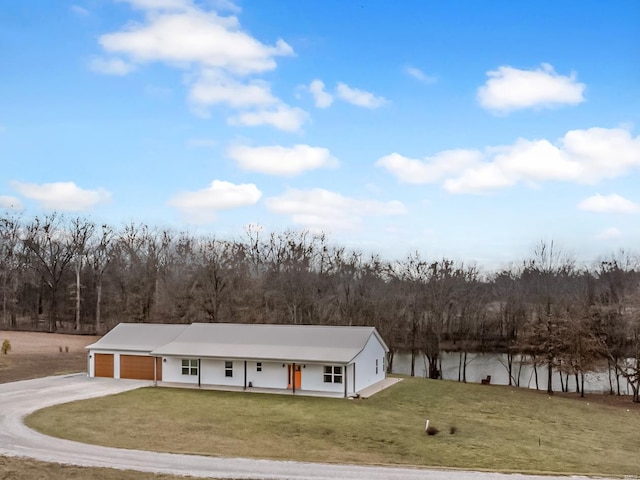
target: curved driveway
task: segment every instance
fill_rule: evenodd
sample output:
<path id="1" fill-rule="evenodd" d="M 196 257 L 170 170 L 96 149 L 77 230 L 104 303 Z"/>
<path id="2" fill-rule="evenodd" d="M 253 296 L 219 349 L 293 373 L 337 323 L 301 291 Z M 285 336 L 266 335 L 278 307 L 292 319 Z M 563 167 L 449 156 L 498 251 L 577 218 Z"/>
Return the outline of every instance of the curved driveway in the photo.
<path id="1" fill-rule="evenodd" d="M 38 409 L 60 403 L 117 393 L 149 385 L 149 382 L 88 378 L 83 374 L 51 377 L 5 384 L 0 384 L 0 455 L 28 457 L 44 461 L 96 467 L 106 467 L 209 478 L 296 480 L 326 480 L 333 479 L 376 480 L 444 480 L 452 478 L 463 480 L 548 480 L 558 477 L 420 469 L 323 464 L 235 458 L 222 458 L 160 453 L 104 447 L 57 439 L 40 434 L 26 427 L 21 421 L 24 416 Z M 571 477 L 584 479 L 588 477 Z"/>

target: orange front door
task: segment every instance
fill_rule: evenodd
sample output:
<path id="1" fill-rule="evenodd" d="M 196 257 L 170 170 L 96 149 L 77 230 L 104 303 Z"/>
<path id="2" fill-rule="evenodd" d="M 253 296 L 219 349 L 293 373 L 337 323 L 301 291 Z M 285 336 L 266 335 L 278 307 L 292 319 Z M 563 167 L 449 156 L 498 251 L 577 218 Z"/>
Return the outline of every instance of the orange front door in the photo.
<path id="1" fill-rule="evenodd" d="M 293 364 L 288 364 L 288 389 L 301 389 L 301 365 L 295 365 L 295 370 Z"/>

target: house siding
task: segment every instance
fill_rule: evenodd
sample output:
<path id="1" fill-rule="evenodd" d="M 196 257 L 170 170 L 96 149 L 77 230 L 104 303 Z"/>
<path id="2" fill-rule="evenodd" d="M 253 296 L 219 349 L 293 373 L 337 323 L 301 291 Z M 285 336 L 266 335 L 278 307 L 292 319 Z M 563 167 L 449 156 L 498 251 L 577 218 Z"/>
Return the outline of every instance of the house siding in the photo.
<path id="1" fill-rule="evenodd" d="M 198 375 L 182 375 L 182 359 L 193 359 L 195 358 L 186 356 L 184 357 L 163 357 L 163 381 L 173 383 L 198 384 Z"/>
<path id="2" fill-rule="evenodd" d="M 302 382 L 301 389 L 304 390 L 329 392 L 344 393 L 344 365 L 336 364 L 306 364 L 306 367 L 302 369 Z M 343 370 L 343 383 L 324 383 L 324 366 L 341 366 Z"/>
<path id="3" fill-rule="evenodd" d="M 375 335 L 372 334 L 368 340 L 364 348 L 356 357 L 354 361 L 355 367 L 355 391 L 358 392 L 363 389 L 384 379 L 385 375 L 384 361 L 386 352 L 383 346 Z M 376 358 L 378 362 L 378 372 L 376 375 Z"/>
<path id="4" fill-rule="evenodd" d="M 251 383 L 253 387 L 260 388 L 287 389 L 288 374 L 287 364 L 280 362 L 262 362 L 262 372 L 257 371 L 257 361 L 247 361 L 247 384 Z"/>

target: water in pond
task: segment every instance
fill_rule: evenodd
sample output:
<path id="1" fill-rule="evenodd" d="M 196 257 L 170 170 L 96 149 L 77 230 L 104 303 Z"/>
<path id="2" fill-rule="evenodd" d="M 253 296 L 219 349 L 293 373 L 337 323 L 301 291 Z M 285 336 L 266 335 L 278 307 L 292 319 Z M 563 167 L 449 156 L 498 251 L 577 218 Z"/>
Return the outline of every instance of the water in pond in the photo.
<path id="1" fill-rule="evenodd" d="M 481 379 L 491 376 L 491 384 L 509 385 L 506 354 L 490 354 L 468 353 L 466 361 L 466 380 L 470 383 L 481 383 Z M 441 356 L 442 370 L 442 379 L 458 381 L 461 362 L 461 354 L 457 352 L 443 352 Z M 601 371 L 586 373 L 585 378 L 585 392 L 608 392 L 610 388 L 609 374 L 605 366 Z M 519 386 L 526 388 L 536 389 L 534 366 L 527 362 L 520 364 L 518 356 L 513 367 L 513 375 L 519 379 Z M 393 363 L 393 373 L 410 375 L 411 370 L 411 354 L 406 352 L 394 354 Z M 428 363 L 425 356 L 421 353 L 416 356 L 415 365 L 415 376 L 425 377 Z M 543 365 L 537 365 L 538 389 L 547 390 L 547 368 Z M 554 371 L 552 381 L 553 391 L 561 391 L 560 373 Z M 632 394 L 631 389 L 624 378 L 620 375 L 620 394 Z M 575 392 L 576 388 L 575 376 L 569 374 L 568 383 L 568 390 Z M 618 391 L 615 373 L 611 371 L 614 392 Z M 567 382 L 566 374 L 562 374 L 562 382 Z"/>

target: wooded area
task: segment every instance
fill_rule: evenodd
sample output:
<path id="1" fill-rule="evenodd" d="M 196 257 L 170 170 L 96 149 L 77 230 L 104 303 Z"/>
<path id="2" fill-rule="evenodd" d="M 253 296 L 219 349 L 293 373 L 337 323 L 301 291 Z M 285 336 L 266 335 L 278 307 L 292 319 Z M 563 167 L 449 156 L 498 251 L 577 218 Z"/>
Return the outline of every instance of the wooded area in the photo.
<path id="1" fill-rule="evenodd" d="M 266 234 L 256 228 L 249 228 L 242 239 L 219 239 L 129 223 L 118 229 L 108 225 L 95 225 L 90 219 L 53 214 L 30 218 L 18 214 L 0 213 L 0 327 L 14 329 L 103 333 L 120 322 L 186 323 L 203 322 L 275 323 L 376 326 L 391 350 L 387 367 L 391 370 L 395 351 L 425 352 L 430 378 L 439 378 L 441 351 L 506 352 L 510 377 L 515 379 L 513 357 L 525 355 L 534 365 L 545 365 L 550 379 L 554 369 L 583 379 L 585 373 L 603 365 L 626 378 L 633 388 L 633 401 L 640 402 L 640 270 L 637 259 L 621 251 L 583 267 L 552 243 L 539 242 L 529 257 L 499 271 L 485 272 L 477 266 L 444 258 L 426 260 L 418 252 L 395 262 L 330 244 L 326 236 L 294 231 Z"/>

